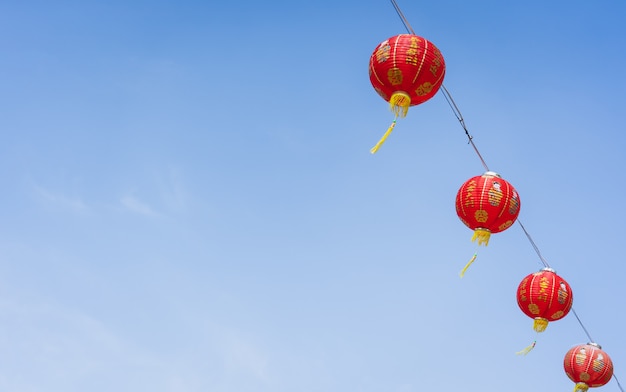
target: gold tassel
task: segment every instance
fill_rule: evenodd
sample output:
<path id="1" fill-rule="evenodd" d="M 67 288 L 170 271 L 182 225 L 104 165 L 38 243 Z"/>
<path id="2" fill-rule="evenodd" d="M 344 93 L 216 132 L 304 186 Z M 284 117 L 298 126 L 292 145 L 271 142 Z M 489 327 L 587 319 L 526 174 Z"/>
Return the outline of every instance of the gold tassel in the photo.
<path id="1" fill-rule="evenodd" d="M 478 246 L 483 245 L 488 246 L 488 243 L 491 235 L 490 231 L 486 229 L 479 228 L 474 230 L 474 233 L 472 237 L 472 242 L 477 241 Z"/>
<path id="2" fill-rule="evenodd" d="M 543 332 L 545 331 L 547 327 L 549 322 L 547 319 L 540 317 L 535 317 L 533 325 L 533 329 L 537 332 Z"/>
<path id="3" fill-rule="evenodd" d="M 535 347 L 536 343 L 536 341 L 533 341 L 533 343 L 522 350 L 515 353 L 518 355 L 526 355 Z"/>
<path id="4" fill-rule="evenodd" d="M 459 275 L 462 279 L 463 278 L 465 273 L 471 264 L 476 260 L 477 254 L 476 252 L 471 258 L 469 261 L 460 272 Z"/>
<path id="5" fill-rule="evenodd" d="M 389 136 L 394 128 L 398 117 L 404 117 L 407 115 L 411 100 L 410 96 L 404 92 L 394 92 L 389 100 L 390 110 L 395 114 L 395 118 L 383 136 L 378 142 L 370 151 L 372 154 L 376 153 L 386 140 Z"/>
<path id="6" fill-rule="evenodd" d="M 582 382 L 578 382 L 575 386 L 574 388 L 574 392 L 587 392 L 589 388 L 589 387 L 586 383 Z"/>
<path id="7" fill-rule="evenodd" d="M 394 92 L 389 100 L 390 110 L 397 116 L 404 117 L 407 115 L 410 105 L 411 99 L 409 95 L 403 92 Z"/>
<path id="8" fill-rule="evenodd" d="M 397 115 L 396 116 L 396 117 L 383 136 L 378 142 L 370 151 L 373 154 L 377 152 L 378 150 L 383 144 L 391 133 L 395 126 L 396 125 Z"/>

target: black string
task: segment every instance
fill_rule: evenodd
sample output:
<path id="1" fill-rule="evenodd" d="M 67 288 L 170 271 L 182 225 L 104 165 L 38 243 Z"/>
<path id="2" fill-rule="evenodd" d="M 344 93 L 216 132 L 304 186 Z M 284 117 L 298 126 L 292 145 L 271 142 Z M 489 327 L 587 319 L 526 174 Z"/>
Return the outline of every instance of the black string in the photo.
<path id="1" fill-rule="evenodd" d="M 531 244 L 541 261 L 546 268 L 551 268 L 547 261 L 544 259 L 538 247 L 522 223 L 518 218 L 517 222 L 520 226 L 524 232 L 527 238 Z"/>
<path id="2" fill-rule="evenodd" d="M 415 33 L 408 21 L 405 17 L 395 0 L 391 0 L 391 2 L 405 27 L 408 33 L 415 35 Z"/>
<path id="3" fill-rule="evenodd" d="M 485 161 L 474 143 L 473 138 L 470 134 L 467 128 L 463 117 L 458 107 L 446 87 L 442 83 L 441 90 L 445 98 L 457 119 L 463 128 L 468 139 L 468 143 L 471 144 L 474 150 L 478 156 L 485 170 L 490 171 Z"/>
<path id="4" fill-rule="evenodd" d="M 613 377 L 617 383 L 620 390 L 623 392 L 624 390 L 621 385 L 621 384 L 618 379 L 615 373 L 614 372 Z"/>
<path id="5" fill-rule="evenodd" d="M 595 342 L 589 333 L 587 329 L 586 329 L 578 315 L 574 309 L 573 307 L 571 310 L 574 315 L 578 321 L 580 325 L 584 331 L 588 338 L 591 343 Z"/>

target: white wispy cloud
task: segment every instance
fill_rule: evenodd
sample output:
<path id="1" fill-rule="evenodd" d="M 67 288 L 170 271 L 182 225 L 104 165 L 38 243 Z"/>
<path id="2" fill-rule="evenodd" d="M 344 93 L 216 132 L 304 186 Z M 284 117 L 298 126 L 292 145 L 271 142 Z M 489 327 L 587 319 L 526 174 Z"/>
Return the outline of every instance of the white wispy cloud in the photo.
<path id="1" fill-rule="evenodd" d="M 81 198 L 73 196 L 68 196 L 68 195 L 50 190 L 38 184 L 32 183 L 32 188 L 38 200 L 43 203 L 49 206 L 53 206 L 71 211 L 75 213 L 84 213 L 90 210 L 84 201 Z"/>
<path id="2" fill-rule="evenodd" d="M 4 338 L 0 340 L 0 348 L 5 355 L 0 361 L 0 391 L 78 391 L 86 385 L 96 385 L 93 380 L 98 379 L 101 383 L 96 390 L 106 390 L 108 383 L 111 387 L 125 382 L 109 376 L 115 375 L 128 377 L 129 381 L 133 381 L 131 377 L 126 376 L 128 369 L 150 372 L 154 370 L 162 370 L 163 365 L 159 359 L 152 356 L 119 336 L 103 322 L 87 314 L 49 303 L 39 298 L 36 302 L 3 300 L 0 304 L 0 309 L 5 318 L 0 329 Z"/>
<path id="3" fill-rule="evenodd" d="M 168 344 L 149 346 L 133 340 L 134 333 L 128 332 L 121 320 L 114 318 L 110 320 L 98 318 L 97 313 L 89 314 L 85 311 L 50 302 L 43 298 L 30 295 L 30 299 L 0 300 L 0 349 L 4 354 L 0 359 L 0 390 L 32 392 L 64 391 L 71 392 L 87 389 L 96 392 L 115 390 L 149 390 L 157 392 L 195 392 L 206 391 L 225 392 L 235 390 L 270 390 L 269 357 L 255 342 L 228 327 L 216 325 L 208 331 L 190 329 L 193 333 L 180 341 L 181 345 L 177 350 L 168 349 Z"/>
<path id="4" fill-rule="evenodd" d="M 127 191 L 124 194 L 119 200 L 120 204 L 128 211 L 148 217 L 158 217 L 171 212 L 182 212 L 186 210 L 187 206 L 188 195 L 181 179 L 181 175 L 179 170 L 170 167 L 166 170 L 158 172 L 154 174 L 152 183 L 141 183 L 140 189 Z M 138 191 L 152 195 L 150 203 L 137 196 Z"/>
<path id="5" fill-rule="evenodd" d="M 140 200 L 136 197 L 130 194 L 128 194 L 123 196 L 120 200 L 120 202 L 124 208 L 131 212 L 145 216 L 152 217 L 156 217 L 161 215 L 154 210 L 151 206 L 144 202 Z"/>
<path id="6" fill-rule="evenodd" d="M 180 171 L 174 168 L 169 168 L 165 174 L 158 176 L 157 180 L 162 198 L 167 207 L 174 211 L 184 211 L 186 208 L 188 196 L 183 184 Z"/>

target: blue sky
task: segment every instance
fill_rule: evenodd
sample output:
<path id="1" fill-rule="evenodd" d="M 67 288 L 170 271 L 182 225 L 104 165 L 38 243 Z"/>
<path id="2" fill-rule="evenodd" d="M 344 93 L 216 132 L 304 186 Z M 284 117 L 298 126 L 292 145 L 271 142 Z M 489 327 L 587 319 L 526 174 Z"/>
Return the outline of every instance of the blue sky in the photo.
<path id="1" fill-rule="evenodd" d="M 427 390 L 572 390 L 561 366 L 566 350 L 589 340 L 572 314 L 537 337 L 531 322 L 516 306 L 515 291 L 522 278 L 542 266 L 519 225 L 493 237 L 462 280 L 457 274 L 475 250 L 470 232 L 456 217 L 453 198 L 463 182 L 484 170 L 442 95 L 411 109 L 376 156 L 369 153 L 393 117 L 368 82 L 368 57 L 380 41 L 406 31 L 389 1 L 321 2 L 81 1 L 8 1 L 0 4 L 0 175 L 4 188 L 0 235 L 0 392 L 136 391 L 173 392 L 321 391 L 408 392 Z M 399 2 L 416 33 L 436 43 L 447 63 L 445 85 L 457 102 L 488 166 L 516 186 L 522 200 L 520 218 L 551 265 L 573 286 L 575 309 L 592 336 L 612 357 L 619 378 L 626 381 L 623 239 L 626 144 L 624 124 L 626 8 L 620 1 L 484 2 Z M 525 358 L 513 354 L 537 338 L 537 348 Z M 614 380 L 602 390 L 619 391 Z"/>

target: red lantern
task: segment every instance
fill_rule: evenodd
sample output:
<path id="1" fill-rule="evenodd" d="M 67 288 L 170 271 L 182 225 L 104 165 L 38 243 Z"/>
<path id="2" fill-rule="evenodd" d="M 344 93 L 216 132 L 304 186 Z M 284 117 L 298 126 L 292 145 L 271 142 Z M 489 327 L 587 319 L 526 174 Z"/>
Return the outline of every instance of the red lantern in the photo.
<path id="1" fill-rule="evenodd" d="M 599 387 L 604 385 L 609 382 L 613 374 L 613 365 L 611 359 L 601 348 L 597 343 L 589 343 L 576 346 L 570 349 L 566 354 L 564 360 L 564 369 L 567 375 L 576 384 L 573 392 L 586 391 L 591 387 Z"/>
<path id="2" fill-rule="evenodd" d="M 445 63 L 441 52 L 429 41 L 421 37 L 410 34 L 400 34 L 384 41 L 377 46 L 370 58 L 369 67 L 370 80 L 374 88 L 381 97 L 390 104 L 390 109 L 395 113 L 395 119 L 383 137 L 370 152 L 375 153 L 389 135 L 394 127 L 398 116 L 405 117 L 410 106 L 421 104 L 434 96 L 442 85 L 445 72 Z"/>
<path id="3" fill-rule="evenodd" d="M 556 321 L 566 316 L 572 307 L 573 299 L 573 294 L 569 285 L 566 281 L 559 276 L 550 268 L 545 268 L 540 271 L 530 274 L 521 281 L 517 290 L 517 301 L 520 308 L 527 316 L 534 319 L 534 323 L 533 328 L 538 332 L 542 332 L 547 328 L 549 321 Z"/>
<path id="4" fill-rule="evenodd" d="M 491 233 L 497 233 L 503 231 L 512 226 L 519 214 L 521 204 L 518 194 L 512 185 L 503 179 L 496 173 L 489 171 L 480 176 L 474 177 L 465 182 L 458 191 L 456 198 L 456 212 L 463 223 L 474 231 L 472 241 L 477 241 L 478 245 L 488 245 Z"/>

